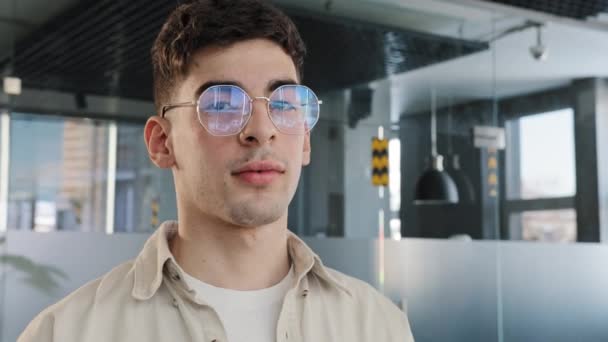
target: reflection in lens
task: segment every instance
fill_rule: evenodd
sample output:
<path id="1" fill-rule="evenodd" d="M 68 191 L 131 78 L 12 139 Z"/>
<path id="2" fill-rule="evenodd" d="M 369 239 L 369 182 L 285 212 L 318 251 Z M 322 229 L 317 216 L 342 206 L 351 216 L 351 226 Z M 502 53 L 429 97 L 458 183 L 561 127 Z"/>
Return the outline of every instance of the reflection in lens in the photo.
<path id="1" fill-rule="evenodd" d="M 280 87 L 274 91 L 270 97 L 270 101 L 269 106 L 271 118 L 274 123 L 280 131 L 286 134 L 303 134 L 310 130 L 316 124 L 319 114 L 319 105 L 317 97 L 308 87 L 299 85 L 288 85 Z"/>
<path id="2" fill-rule="evenodd" d="M 234 134 L 240 131 L 241 127 L 245 123 L 250 112 L 250 101 L 248 95 L 238 87 L 226 85 L 213 86 L 204 91 L 199 100 L 199 119 L 204 127 L 212 134 L 221 136 Z"/>

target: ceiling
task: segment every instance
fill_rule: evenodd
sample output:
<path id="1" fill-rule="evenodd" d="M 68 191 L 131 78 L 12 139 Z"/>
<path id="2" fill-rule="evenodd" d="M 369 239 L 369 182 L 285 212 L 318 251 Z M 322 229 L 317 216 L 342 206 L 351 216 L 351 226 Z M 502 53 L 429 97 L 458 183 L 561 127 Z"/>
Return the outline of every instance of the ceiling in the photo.
<path id="1" fill-rule="evenodd" d="M 608 77 L 608 32 L 597 31 L 556 23 L 548 23 L 542 30 L 543 43 L 548 48 L 548 58 L 544 61 L 537 61 L 530 55 L 529 48 L 536 40 L 536 31 L 531 29 L 507 36 L 494 42 L 489 50 L 425 68 L 394 76 L 388 81 L 396 94 L 395 110 L 401 113 L 412 113 L 430 108 L 430 88 L 436 88 L 439 106 L 496 97 L 500 98 L 535 92 L 567 84 L 575 79 L 591 77 Z"/>
<path id="2" fill-rule="evenodd" d="M 175 5 L 175 1 L 165 0 L 150 1 L 144 0 L 116 1 L 112 0 L 87 0 L 74 4 L 29 32 L 15 42 L 12 57 L 3 59 L 5 68 L 22 79 L 25 86 L 29 88 L 60 90 L 84 94 L 108 95 L 148 100 L 152 99 L 152 83 L 149 51 L 155 37 L 165 19 Z M 401 73 L 487 49 L 486 43 L 368 23 L 318 12 L 308 12 L 291 7 L 286 9 L 295 21 L 308 47 L 307 65 L 304 72 L 305 83 L 319 92 L 348 88 L 385 78 L 389 75 Z M 327 32 L 332 32 L 332 39 L 327 39 Z"/>
<path id="3" fill-rule="evenodd" d="M 608 75 L 608 29 L 604 31 L 585 27 L 586 21 L 602 21 L 605 1 L 591 1 L 596 5 L 580 10 L 566 10 L 554 4 L 561 3 L 572 5 L 581 1 L 538 1 L 546 7 L 525 6 L 526 1 L 434 0 L 275 0 L 277 4 L 287 9 L 299 24 L 306 42 L 320 47 L 315 54 L 313 49 L 306 68 L 323 87 L 348 87 L 364 81 L 388 82 L 398 97 L 394 106 L 401 112 L 412 112 L 428 107 L 430 88 L 437 89 L 441 101 L 459 102 L 535 91 L 564 84 L 576 78 Z M 102 93 L 150 100 L 151 79 L 148 56 L 151 43 L 164 19 L 176 2 L 171 0 L 100 0 L 96 1 L 58 0 L 52 2 L 36 0 L 2 0 L 0 4 L 0 31 L 12 33 L 0 36 L 0 51 L 9 51 L 4 55 L 0 54 L 0 68 L 4 67 L 4 72 L 24 77 L 26 86 L 71 90 L 75 88 L 84 93 Z M 542 12 L 555 16 L 570 14 L 580 25 L 547 19 L 543 31 L 544 44 L 549 48 L 549 60 L 540 63 L 531 58 L 528 49 L 536 40 L 534 29 L 529 29 L 511 34 L 488 44 L 490 40 L 501 32 L 531 19 L 537 20 Z M 326 33 L 329 28 L 342 32 L 328 39 Z M 356 69 L 367 69 L 355 77 L 347 72 Z M 351 63 L 327 62 L 331 56 Z M 406 60 L 391 66 L 391 57 Z M 521 8 L 516 16 L 505 8 Z M 366 36 L 364 48 L 355 38 Z M 6 63 L 14 52 L 17 63 Z"/>
<path id="4" fill-rule="evenodd" d="M 4 32 L 0 37 L 0 51 L 6 51 L 11 52 L 15 40 L 19 41 L 46 22 L 57 15 L 78 2 L 78 0 L 61 0 L 47 1 L 43 2 L 39 0 L 2 0 L 0 3 L 0 32 Z M 5 56 L 0 52 L 0 59 Z"/>

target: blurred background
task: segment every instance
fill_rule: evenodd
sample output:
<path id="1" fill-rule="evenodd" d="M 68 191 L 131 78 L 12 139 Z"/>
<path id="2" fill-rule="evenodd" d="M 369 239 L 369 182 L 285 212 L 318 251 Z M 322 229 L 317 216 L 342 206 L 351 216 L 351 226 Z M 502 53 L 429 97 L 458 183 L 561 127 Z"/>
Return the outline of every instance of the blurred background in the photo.
<path id="1" fill-rule="evenodd" d="M 276 4 L 294 19 L 308 48 L 303 80 L 323 101 L 321 117 L 312 134 L 312 164 L 305 168 L 289 213 L 289 229 L 304 238 L 329 265 L 371 283 L 408 313 L 417 341 L 608 341 L 608 294 L 604 262 L 608 258 L 608 35 L 608 1 L 424 0 L 276 0 Z M 171 171 L 156 169 L 148 159 L 143 139 L 144 120 L 154 114 L 150 47 L 166 17 L 180 1 L 106 0 L 0 0 L 0 159 L 0 339 L 12 342 L 38 311 L 119 263 L 135 256 L 151 232 L 164 220 L 176 218 L 175 196 Z"/>

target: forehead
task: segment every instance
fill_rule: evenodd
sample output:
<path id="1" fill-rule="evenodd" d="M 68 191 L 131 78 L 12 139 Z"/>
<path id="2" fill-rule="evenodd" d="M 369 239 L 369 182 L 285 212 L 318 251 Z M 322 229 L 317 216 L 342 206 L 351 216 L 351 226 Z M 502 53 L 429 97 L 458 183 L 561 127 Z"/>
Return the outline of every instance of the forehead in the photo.
<path id="1" fill-rule="evenodd" d="M 209 82 L 217 82 L 238 83 L 247 91 L 258 96 L 269 91 L 269 84 L 274 80 L 293 80 L 294 83 L 298 83 L 297 72 L 292 59 L 279 45 L 271 41 L 263 39 L 254 39 L 233 44 L 227 47 L 210 47 L 202 49 L 192 55 L 188 71 L 182 86 L 182 92 L 193 93 L 203 84 Z"/>

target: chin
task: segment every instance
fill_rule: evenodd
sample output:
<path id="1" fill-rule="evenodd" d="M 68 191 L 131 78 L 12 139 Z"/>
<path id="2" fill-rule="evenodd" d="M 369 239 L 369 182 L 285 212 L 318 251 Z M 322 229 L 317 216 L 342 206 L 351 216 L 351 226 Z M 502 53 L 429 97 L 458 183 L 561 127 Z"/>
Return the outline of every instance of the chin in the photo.
<path id="1" fill-rule="evenodd" d="M 239 226 L 254 227 L 270 224 L 280 220 L 286 213 L 287 208 L 281 205 L 275 204 L 254 202 L 256 203 L 242 203 L 229 206 L 228 214 L 230 221 Z"/>

